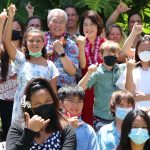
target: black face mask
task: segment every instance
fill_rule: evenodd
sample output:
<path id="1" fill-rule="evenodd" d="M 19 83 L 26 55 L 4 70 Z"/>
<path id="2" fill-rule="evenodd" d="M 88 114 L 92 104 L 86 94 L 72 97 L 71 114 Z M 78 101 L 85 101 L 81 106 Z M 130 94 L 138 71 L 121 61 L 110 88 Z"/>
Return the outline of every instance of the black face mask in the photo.
<path id="1" fill-rule="evenodd" d="M 115 56 L 104 56 L 104 63 L 109 66 L 114 66 L 114 65 L 117 61 L 117 57 Z"/>
<path id="2" fill-rule="evenodd" d="M 12 39 L 13 41 L 20 40 L 22 36 L 21 33 L 21 31 L 15 30 L 13 30 L 12 33 Z"/>
<path id="3" fill-rule="evenodd" d="M 46 104 L 36 108 L 33 108 L 33 112 L 35 116 L 36 115 L 40 116 L 44 119 L 46 120 L 51 118 L 53 115 L 55 110 L 54 106 L 55 107 L 54 103 L 50 104 Z"/>

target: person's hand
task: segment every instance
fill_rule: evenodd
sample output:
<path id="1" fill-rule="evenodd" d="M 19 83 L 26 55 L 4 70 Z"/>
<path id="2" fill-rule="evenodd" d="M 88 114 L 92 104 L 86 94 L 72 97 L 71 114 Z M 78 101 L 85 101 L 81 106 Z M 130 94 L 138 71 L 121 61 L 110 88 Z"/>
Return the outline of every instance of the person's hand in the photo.
<path id="1" fill-rule="evenodd" d="M 8 8 L 8 16 L 12 18 L 14 18 L 16 12 L 16 8 L 14 3 L 13 5 L 12 2 Z"/>
<path id="2" fill-rule="evenodd" d="M 86 41 L 86 36 L 84 37 L 85 36 L 80 36 L 76 37 L 75 35 L 75 39 L 78 47 L 81 52 L 83 50 L 84 52 L 84 49 Z"/>
<path id="3" fill-rule="evenodd" d="M 34 11 L 34 7 L 32 6 L 30 0 L 29 2 L 26 6 L 25 8 L 27 12 L 29 17 L 33 16 Z"/>
<path id="4" fill-rule="evenodd" d="M 4 10 L 0 13 L 0 23 L 4 24 L 7 18 L 7 14 L 6 9 L 2 9 Z"/>
<path id="5" fill-rule="evenodd" d="M 93 64 L 88 67 L 88 73 L 92 74 L 92 73 L 96 71 L 98 66 L 98 63 L 94 64 Z"/>
<path id="6" fill-rule="evenodd" d="M 129 11 L 131 8 L 129 8 L 126 4 L 121 1 L 120 0 L 120 4 L 117 6 L 117 10 L 119 14 L 122 13 Z"/>
<path id="7" fill-rule="evenodd" d="M 142 33 L 142 25 L 138 24 L 138 22 L 136 22 L 133 27 L 132 29 L 132 33 L 130 34 L 134 34 L 136 36 Z"/>
<path id="8" fill-rule="evenodd" d="M 59 40 L 55 40 L 57 41 L 54 41 L 52 47 L 53 45 L 53 48 L 57 53 L 59 55 L 63 53 L 64 53 L 63 43 Z"/>
<path id="9" fill-rule="evenodd" d="M 129 59 L 128 63 L 126 60 L 127 66 L 127 70 L 132 71 L 135 67 L 136 65 L 140 63 L 140 60 L 139 62 L 135 62 L 135 59 L 131 58 L 132 59 Z"/>
<path id="10" fill-rule="evenodd" d="M 38 132 L 45 126 L 50 122 L 50 119 L 45 120 L 39 116 L 38 115 L 34 115 L 31 119 L 28 113 L 26 112 L 25 111 L 25 116 L 26 124 L 27 128 L 35 132 Z"/>

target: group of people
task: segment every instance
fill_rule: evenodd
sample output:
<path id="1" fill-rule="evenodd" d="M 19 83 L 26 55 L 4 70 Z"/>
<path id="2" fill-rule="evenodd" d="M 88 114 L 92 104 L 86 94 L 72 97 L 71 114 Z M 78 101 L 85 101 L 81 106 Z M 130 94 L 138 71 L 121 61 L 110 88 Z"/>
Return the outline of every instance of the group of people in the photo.
<path id="1" fill-rule="evenodd" d="M 16 9 L 15 4 L 10 4 L 9 8 L 3 10 L 0 15 L 0 62 L 1 66 L 0 71 L 0 111 L 3 133 L 3 140 L 6 141 L 6 150 L 22 149 L 26 150 L 33 149 L 79 150 L 83 149 L 88 150 L 111 150 L 115 149 L 120 150 L 146 150 L 150 149 L 150 82 L 149 78 L 150 72 L 150 35 L 143 35 L 142 30 L 142 16 L 137 12 L 132 12 L 128 18 L 129 33 L 125 35 L 121 27 L 115 23 L 120 13 L 131 10 L 124 3 L 120 3 L 112 14 L 108 19 L 104 31 L 103 22 L 99 14 L 95 11 L 89 10 L 82 14 L 80 18 L 75 7 L 69 6 L 63 10 L 58 8 L 53 9 L 48 12 L 47 20 L 48 32 L 44 32 L 42 22 L 39 16 L 33 15 L 34 11 L 34 7 L 29 3 L 26 7 L 29 17 L 24 28 L 20 21 L 15 19 Z"/>

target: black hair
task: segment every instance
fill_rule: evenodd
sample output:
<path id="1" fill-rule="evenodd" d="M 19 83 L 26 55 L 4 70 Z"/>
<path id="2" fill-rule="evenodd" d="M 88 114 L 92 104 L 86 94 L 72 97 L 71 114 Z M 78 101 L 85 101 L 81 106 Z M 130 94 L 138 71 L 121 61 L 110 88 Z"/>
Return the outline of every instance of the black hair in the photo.
<path id="1" fill-rule="evenodd" d="M 127 103 L 132 105 L 132 108 L 135 108 L 135 103 L 134 96 L 129 91 L 119 90 L 120 91 L 116 91 L 112 93 L 110 100 L 109 105 L 111 112 L 112 115 L 115 116 L 115 112 L 112 110 L 115 110 L 116 105 L 121 103 L 122 99 L 123 100 L 127 101 Z"/>
<path id="2" fill-rule="evenodd" d="M 83 27 L 84 21 L 86 18 L 89 18 L 92 22 L 93 23 L 96 25 L 97 25 L 97 34 L 98 36 L 102 33 L 103 29 L 103 22 L 101 18 L 97 12 L 90 10 L 88 11 L 86 11 L 82 16 L 80 22 L 80 28 L 79 28 L 81 36 L 82 35 L 84 35 L 83 31 Z"/>
<path id="3" fill-rule="evenodd" d="M 74 83 L 70 84 L 67 84 L 62 87 L 58 90 L 58 98 L 62 101 L 66 98 L 72 96 L 77 96 L 81 99 L 83 100 L 85 96 L 85 93 L 83 89 L 78 85 Z"/>
<path id="4" fill-rule="evenodd" d="M 8 73 L 9 67 L 9 56 L 6 50 L 3 50 L 1 53 L 1 77 L 3 81 L 6 81 Z"/>
<path id="5" fill-rule="evenodd" d="M 78 12 L 77 7 L 76 7 L 73 5 L 69 5 L 65 7 L 64 8 L 65 11 L 67 8 L 73 8 L 76 12 L 77 16 L 78 14 Z"/>
<path id="6" fill-rule="evenodd" d="M 135 119 L 135 118 L 139 116 L 143 118 L 147 126 L 148 132 L 150 136 L 150 119 L 147 113 L 141 110 L 137 109 L 134 110 L 130 111 L 127 115 L 123 121 L 121 129 L 121 138 L 120 143 L 117 150 L 121 149 L 122 150 L 131 150 L 130 137 L 129 139 L 128 135 L 130 132 L 132 128 L 132 125 Z M 148 139 L 145 144 L 144 146 L 144 150 L 149 150 L 150 148 L 150 139 Z"/>
<path id="7" fill-rule="evenodd" d="M 25 26 L 26 26 L 26 29 L 28 25 L 31 20 L 35 19 L 39 20 L 41 27 L 40 29 L 42 30 L 43 29 L 43 25 L 41 17 L 37 15 L 34 15 L 30 17 L 27 19 Z"/>
<path id="8" fill-rule="evenodd" d="M 47 89 L 50 94 L 51 95 L 55 106 L 54 108 L 54 112 L 52 117 L 50 117 L 50 121 L 46 128 L 46 132 L 54 132 L 60 130 L 62 130 L 61 119 L 63 118 L 59 111 L 59 101 L 54 91 L 49 82 L 45 79 L 41 78 L 36 78 L 38 79 L 32 79 L 28 84 L 26 87 L 24 94 L 26 96 L 25 101 L 27 101 L 31 102 L 31 98 L 32 94 L 41 89 Z M 26 112 L 28 112 L 31 117 L 34 115 L 32 109 L 32 108 L 25 107 L 24 109 L 23 107 L 23 111 Z"/>
<path id="9" fill-rule="evenodd" d="M 147 41 L 149 41 L 150 44 L 150 35 L 144 35 L 144 36 L 139 38 L 136 45 L 135 56 L 135 61 L 137 62 L 141 61 L 138 54 L 138 49 L 141 43 Z M 141 68 L 141 63 L 140 63 L 136 66 L 140 66 Z"/>

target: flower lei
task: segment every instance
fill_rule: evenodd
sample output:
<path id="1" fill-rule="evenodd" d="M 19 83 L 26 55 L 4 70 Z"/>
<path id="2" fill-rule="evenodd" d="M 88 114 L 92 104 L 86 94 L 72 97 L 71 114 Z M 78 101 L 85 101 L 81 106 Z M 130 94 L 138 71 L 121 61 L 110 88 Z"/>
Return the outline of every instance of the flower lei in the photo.
<path id="1" fill-rule="evenodd" d="M 57 54 L 53 48 L 52 49 L 52 44 L 53 42 L 52 41 L 50 32 L 47 32 L 45 36 L 45 44 L 47 51 L 47 57 L 51 60 L 52 60 L 53 62 L 54 58 Z M 59 40 L 63 43 L 63 48 L 65 49 L 67 41 L 67 38 L 69 36 L 65 33 L 64 33 Z"/>
<path id="2" fill-rule="evenodd" d="M 94 43 L 94 47 L 92 52 L 92 46 L 89 41 L 90 40 L 86 39 L 85 50 L 86 55 L 88 62 L 88 66 L 92 64 L 93 64 L 97 63 L 100 58 L 99 57 L 99 53 L 98 55 L 99 51 L 100 45 L 102 41 L 101 40 L 99 36 L 97 36 L 95 42 Z"/>

